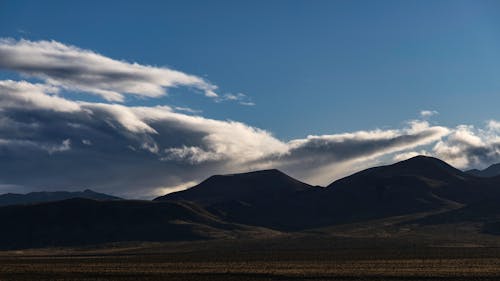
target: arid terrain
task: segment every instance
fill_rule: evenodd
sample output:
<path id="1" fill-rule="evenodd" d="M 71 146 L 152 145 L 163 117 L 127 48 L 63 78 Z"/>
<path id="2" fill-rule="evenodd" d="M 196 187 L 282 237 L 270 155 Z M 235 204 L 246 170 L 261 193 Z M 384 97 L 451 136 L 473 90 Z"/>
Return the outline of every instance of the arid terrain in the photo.
<path id="1" fill-rule="evenodd" d="M 16 200 L 28 200 L 28 203 L 0 207 L 0 218 L 4 225 L 0 237 L 0 280 L 241 280 L 498 280 L 500 276 L 500 211 L 498 205 L 500 177 L 482 178 L 466 174 L 437 159 L 425 157 L 416 157 L 393 165 L 372 168 L 342 179 L 327 187 L 313 187 L 296 180 L 277 170 L 211 177 L 193 188 L 149 201 L 127 200 L 98 200 L 80 197 L 36 203 L 30 201 L 58 195 L 53 193 L 16 195 Z M 87 191 L 94 196 L 104 196 Z"/>
<path id="2" fill-rule="evenodd" d="M 90 247 L 41 249 L 6 251 L 0 253 L 0 280 L 498 280 L 500 276 L 500 239 L 494 235 L 480 234 L 473 224 L 462 225 L 458 224 L 434 226 L 399 225 L 399 218 L 375 221 L 370 224 L 352 224 L 289 234 L 272 233 L 268 236 L 251 239 L 228 239 L 207 241 L 130 243 L 108 244 Z"/>

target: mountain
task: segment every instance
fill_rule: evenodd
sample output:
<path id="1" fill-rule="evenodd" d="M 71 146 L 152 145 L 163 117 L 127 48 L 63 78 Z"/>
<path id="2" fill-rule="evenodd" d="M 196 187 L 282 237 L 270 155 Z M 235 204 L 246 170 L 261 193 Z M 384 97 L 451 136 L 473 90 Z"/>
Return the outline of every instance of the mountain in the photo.
<path id="1" fill-rule="evenodd" d="M 395 164 L 367 169 L 338 180 L 325 187 L 312 186 L 297 180 L 277 170 L 267 170 L 238 174 L 212 176 L 192 188 L 159 197 L 152 201 L 112 200 L 101 201 L 78 198 L 54 202 L 0 207 L 0 220 L 3 226 L 0 235 L 0 248 L 16 248 L 76 245 L 128 241 L 171 241 L 236 237 L 247 237 L 251 235 L 269 235 L 275 231 L 315 233 L 331 227 L 370 226 L 376 220 L 391 220 L 397 218 L 401 223 L 424 224 L 472 223 L 482 225 L 482 231 L 500 235 L 500 176 L 485 178 L 474 176 L 459 170 L 436 158 L 418 156 Z M 54 199 L 45 193 L 35 194 L 39 197 Z M 96 194 L 89 190 L 82 193 Z"/>
<path id="2" fill-rule="evenodd" d="M 127 200 L 111 201 L 100 201 L 78 198 L 61 201 L 28 205 L 20 205 L 0 207 L 0 219 L 2 226 L 0 233 L 0 249 L 7 249 L 60 246 L 87 245 L 110 242 L 133 241 L 182 241 L 217 238 L 227 238 L 240 232 L 250 231 L 254 233 L 263 230 L 226 223 L 198 206 L 185 202 L 160 202 Z"/>
<path id="3" fill-rule="evenodd" d="M 500 194 L 494 183 L 478 179 L 459 170 L 436 158 L 423 156 L 419 156 L 390 165 L 371 168 L 333 182 L 326 188 L 328 195 L 323 195 L 323 204 L 329 203 L 335 206 L 328 211 L 333 215 L 347 222 L 414 213 L 456 208 L 461 205 L 477 202 L 494 194 Z"/>
<path id="4" fill-rule="evenodd" d="M 309 225 L 310 213 L 306 209 L 310 206 L 307 195 L 322 189 L 299 181 L 275 169 L 238 174 L 212 176 L 199 184 L 191 188 L 156 198 L 155 201 L 190 201 L 205 207 L 209 211 L 228 221 L 244 224 L 262 226 L 282 230 L 294 229 Z"/>
<path id="5" fill-rule="evenodd" d="M 182 200 L 195 202 L 205 206 L 230 201 L 241 201 L 251 203 L 262 200 L 278 200 L 284 196 L 312 189 L 313 187 L 297 180 L 276 169 L 271 169 L 238 174 L 218 175 L 212 176 L 195 186 L 182 191 L 172 193 L 153 199 L 157 201 L 172 200 Z"/>
<path id="6" fill-rule="evenodd" d="M 496 183 L 483 180 L 463 172 L 436 158 L 422 156 L 418 156 L 395 164 L 367 169 L 336 181 L 324 188 L 314 187 L 296 180 L 277 170 L 268 170 L 234 175 L 212 176 L 198 185 L 186 190 L 166 195 L 155 199 L 159 201 L 188 201 L 199 204 L 225 220 L 242 224 L 255 225 L 288 231 L 404 215 L 413 213 L 455 209 L 465 204 L 476 202 L 495 194 L 500 195 Z"/>
<path id="7" fill-rule="evenodd" d="M 474 169 L 466 171 L 466 173 L 479 177 L 491 177 L 500 176 L 500 163 L 496 163 L 498 164 L 494 164 L 483 170 Z"/>
<path id="8" fill-rule="evenodd" d="M 74 198 L 83 198 L 99 200 L 121 200 L 121 198 L 101 193 L 95 192 L 89 189 L 83 191 L 71 192 L 64 191 L 46 192 L 33 192 L 25 194 L 21 194 L 9 193 L 0 195 L 0 206 L 16 205 L 21 204 L 30 204 L 63 200 Z"/>

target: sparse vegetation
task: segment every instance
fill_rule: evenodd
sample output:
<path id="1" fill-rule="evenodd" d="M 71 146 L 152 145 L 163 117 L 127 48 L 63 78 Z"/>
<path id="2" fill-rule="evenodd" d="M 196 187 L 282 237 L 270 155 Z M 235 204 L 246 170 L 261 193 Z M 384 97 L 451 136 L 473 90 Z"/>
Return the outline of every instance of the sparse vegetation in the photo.
<path id="1" fill-rule="evenodd" d="M 99 248 L 57 249 L 45 249 L 3 252 L 0 258 L 0 280 L 158 280 L 411 280 L 497 280 L 500 276 L 500 249 L 497 245 L 500 241 L 492 240 L 493 244 L 484 247 L 467 245 L 457 246 L 433 246 L 395 239 L 325 237 L 321 238 L 307 235 L 253 240 L 224 240 L 197 242 L 153 243 L 106 245 Z"/>

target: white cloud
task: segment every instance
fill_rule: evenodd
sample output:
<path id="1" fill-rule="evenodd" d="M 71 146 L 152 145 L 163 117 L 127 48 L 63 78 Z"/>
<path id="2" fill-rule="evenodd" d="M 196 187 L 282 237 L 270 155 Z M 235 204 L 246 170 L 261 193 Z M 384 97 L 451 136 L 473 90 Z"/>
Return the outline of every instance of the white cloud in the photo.
<path id="1" fill-rule="evenodd" d="M 487 128 L 491 131 L 500 132 L 500 122 L 495 120 L 489 120 L 487 123 Z"/>
<path id="2" fill-rule="evenodd" d="M 43 109 L 66 112 L 72 112 L 81 110 L 80 106 L 76 103 L 57 96 L 58 89 L 53 87 L 42 84 L 34 84 L 23 81 L 20 82 L 9 80 L 0 81 L 0 108 L 36 108 Z"/>
<path id="3" fill-rule="evenodd" d="M 193 114 L 197 114 L 202 113 L 202 110 L 193 109 L 188 107 L 183 107 L 177 106 L 174 108 L 176 111 L 189 113 Z"/>
<path id="4" fill-rule="evenodd" d="M 498 127 L 499 122 L 491 119 L 487 124 L 483 130 L 470 125 L 461 125 L 457 126 L 446 140 L 437 142 L 433 149 L 433 155 L 442 159 L 459 168 L 483 168 L 489 165 L 500 161 L 500 139 Z"/>
<path id="5" fill-rule="evenodd" d="M 124 94 L 129 94 L 148 97 L 158 97 L 166 94 L 166 89 L 182 86 L 192 87 L 201 90 L 208 97 L 215 98 L 219 97 L 215 92 L 217 87 L 202 78 L 164 67 L 149 66 L 112 59 L 91 51 L 54 41 L 36 41 L 5 39 L 0 39 L 0 68 L 19 72 L 23 74 L 44 80 L 47 84 L 65 89 L 96 94 L 110 101 L 124 101 Z"/>
<path id="6" fill-rule="evenodd" d="M 241 101 L 243 102 L 239 102 L 239 104 L 246 106 L 253 106 L 257 105 L 253 102 L 245 102 Z"/>
<path id="7" fill-rule="evenodd" d="M 432 110 L 423 110 L 420 113 L 420 115 L 422 118 L 426 118 L 439 114 L 438 111 Z"/>

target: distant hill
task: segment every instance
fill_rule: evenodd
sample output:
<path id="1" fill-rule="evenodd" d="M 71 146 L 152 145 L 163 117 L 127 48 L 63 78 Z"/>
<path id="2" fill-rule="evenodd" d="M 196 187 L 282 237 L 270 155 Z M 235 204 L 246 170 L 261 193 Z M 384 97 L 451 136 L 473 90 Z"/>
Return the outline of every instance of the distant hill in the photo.
<path id="1" fill-rule="evenodd" d="M 16 205 L 23 204 L 30 204 L 63 200 L 75 198 L 82 198 L 98 200 L 121 200 L 121 198 L 101 193 L 95 192 L 89 189 L 83 191 L 71 192 L 65 191 L 43 192 L 33 192 L 25 194 L 21 194 L 9 193 L 0 195 L 0 206 Z"/>
<path id="2" fill-rule="evenodd" d="M 491 177 L 500 176 L 500 163 L 499 163 L 491 165 L 487 168 L 482 170 L 474 169 L 466 171 L 466 173 L 479 177 Z"/>
<path id="3" fill-rule="evenodd" d="M 182 241 L 217 238 L 227 238 L 230 233 L 250 231 L 255 232 L 262 230 L 226 223 L 209 213 L 193 204 L 177 202 L 159 202 L 126 200 L 116 201 L 99 201 L 87 199 L 76 198 L 61 201 L 29 205 L 21 205 L 0 207 L 0 219 L 2 226 L 0 233 L 0 249 L 7 249 L 41 247 L 60 246 L 87 245 L 110 242 L 133 241 Z"/>

